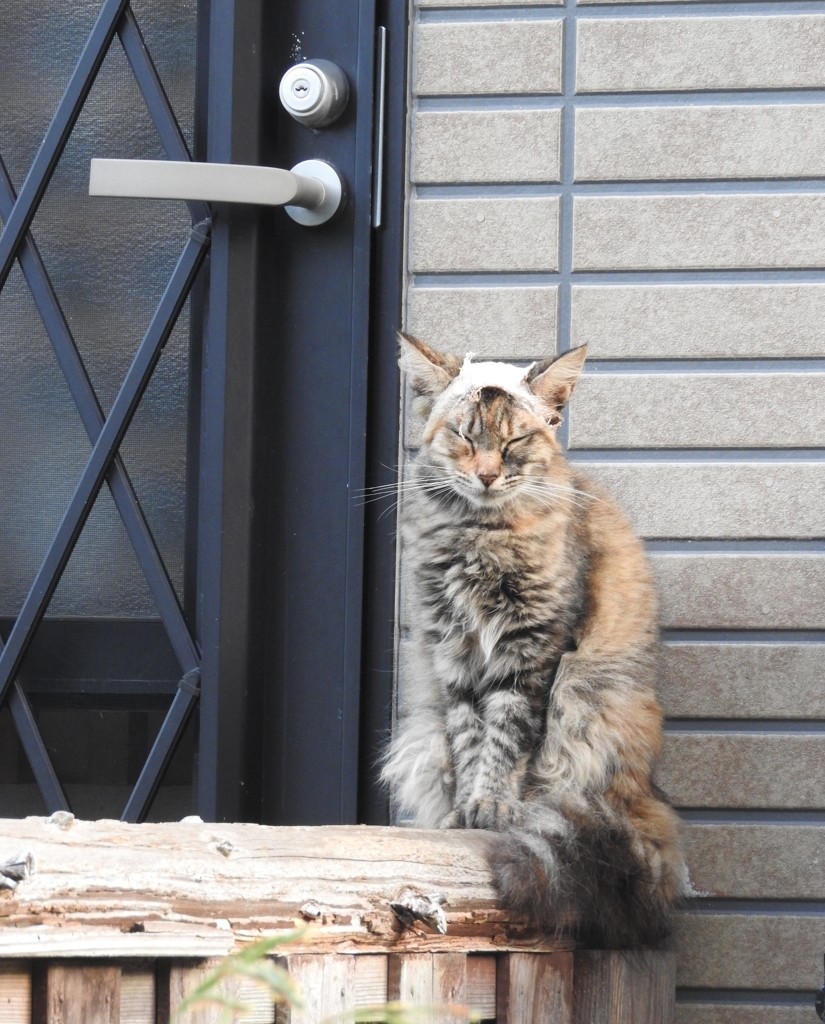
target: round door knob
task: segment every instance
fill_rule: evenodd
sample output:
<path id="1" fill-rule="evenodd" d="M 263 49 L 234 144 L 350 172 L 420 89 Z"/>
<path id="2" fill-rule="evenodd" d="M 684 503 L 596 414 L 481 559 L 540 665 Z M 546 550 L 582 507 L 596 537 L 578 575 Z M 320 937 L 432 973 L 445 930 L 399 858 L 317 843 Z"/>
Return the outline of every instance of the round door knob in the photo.
<path id="1" fill-rule="evenodd" d="M 312 128 L 326 127 L 340 117 L 346 107 L 349 95 L 349 85 L 346 75 L 339 66 L 329 61 L 319 59 L 303 62 L 288 69 L 280 81 L 279 94 L 282 105 L 295 120 Z"/>

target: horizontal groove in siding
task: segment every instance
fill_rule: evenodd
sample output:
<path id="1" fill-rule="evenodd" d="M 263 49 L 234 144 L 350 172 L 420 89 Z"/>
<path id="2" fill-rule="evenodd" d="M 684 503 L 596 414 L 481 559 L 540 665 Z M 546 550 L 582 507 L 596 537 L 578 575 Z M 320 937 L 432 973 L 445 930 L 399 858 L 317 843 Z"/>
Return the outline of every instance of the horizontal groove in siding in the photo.
<path id="1" fill-rule="evenodd" d="M 684 823 L 701 825 L 768 824 L 787 826 L 805 825 L 812 826 L 825 826 L 825 810 L 821 809 L 810 810 L 790 809 L 775 810 L 771 809 L 718 807 L 714 808 L 690 808 L 680 807 L 677 812 Z"/>
<path id="2" fill-rule="evenodd" d="M 681 1002 L 712 1003 L 736 1005 L 750 1004 L 757 1005 L 783 1005 L 792 1006 L 803 1004 L 810 1007 L 812 1003 L 812 993 L 808 989 L 796 991 L 782 990 L 757 990 L 747 993 L 734 989 L 719 988 L 711 991 L 703 988 L 682 987 L 677 988 L 677 1003 Z"/>
<path id="3" fill-rule="evenodd" d="M 778 447 L 769 449 L 732 448 L 728 449 L 677 449 L 669 448 L 613 449 L 583 448 L 567 453 L 571 464 L 586 464 L 594 462 L 639 463 L 650 462 L 654 463 L 678 460 L 682 464 L 694 462 L 741 462 L 750 463 L 821 462 L 825 454 L 825 448 L 809 448 L 791 449 Z"/>
<path id="4" fill-rule="evenodd" d="M 813 269 L 757 268 L 731 268 L 710 271 L 706 269 L 672 269 L 570 272 L 569 279 L 576 284 L 614 285 L 643 284 L 709 284 L 716 283 L 743 284 L 822 283 L 823 271 Z M 556 271 L 455 271 L 440 270 L 436 271 L 419 271 L 411 274 L 411 284 L 422 287 L 448 287 L 452 285 L 467 287 L 511 286 L 552 284 L 560 281 L 561 275 Z"/>
<path id="5" fill-rule="evenodd" d="M 707 734 L 718 735 L 753 736 L 778 734 L 787 735 L 825 735 L 825 718 L 788 719 L 784 718 L 769 719 L 747 718 L 740 719 L 732 718 L 697 718 L 693 719 L 667 719 L 664 727 L 666 732 L 673 735 L 684 734 L 698 735 Z"/>
<path id="6" fill-rule="evenodd" d="M 601 360 L 588 359 L 583 376 L 641 374 L 715 374 L 768 373 L 775 374 L 801 372 L 816 372 L 825 373 L 825 359 L 817 355 L 809 358 L 728 358 L 700 359 L 696 358 L 674 359 L 651 358 L 647 359 Z"/>
<path id="7" fill-rule="evenodd" d="M 801 899 L 723 898 L 701 895 L 689 899 L 683 910 L 689 915 L 740 916 L 746 914 L 768 917 L 784 917 L 792 914 L 796 916 L 817 915 L 825 915 L 825 902 L 821 899 Z"/>
<path id="8" fill-rule="evenodd" d="M 723 105 L 729 107 L 760 106 L 773 103 L 818 104 L 825 102 L 825 89 L 756 89 L 745 92 L 730 90 L 663 91 L 644 93 L 615 93 L 571 94 L 578 109 L 593 109 L 607 106 L 619 109 L 631 109 L 639 107 L 693 107 L 697 102 L 703 105 Z M 536 94 L 513 94 L 504 93 L 467 96 L 459 94 L 417 97 L 416 103 L 417 112 L 433 111 L 520 110 L 557 108 L 566 102 L 565 97 L 558 93 Z"/>
<path id="9" fill-rule="evenodd" d="M 559 183 L 552 164 L 548 162 L 545 177 L 521 181 L 518 172 L 509 178 L 485 181 L 468 179 L 428 183 L 424 180 L 415 179 L 415 194 L 418 199 L 515 198 L 534 196 L 557 196 L 563 193 L 582 198 L 593 197 L 654 197 L 683 198 L 693 196 L 707 198 L 710 185 L 716 194 L 732 197 L 748 197 L 762 195 L 825 195 L 825 182 L 819 177 L 772 179 L 768 177 L 748 179 L 718 178 L 675 179 L 670 181 L 603 181 Z"/>
<path id="10" fill-rule="evenodd" d="M 593 16 L 618 17 L 636 14 L 671 16 L 693 13 L 698 16 L 733 14 L 758 14 L 817 13 L 821 8 L 821 0 L 578 0 L 577 13 L 580 19 Z M 414 0 L 421 23 L 444 21 L 500 20 L 541 18 L 559 11 L 565 0 Z"/>
<path id="11" fill-rule="evenodd" d="M 802 540 L 798 539 L 787 540 L 779 539 L 757 540 L 729 538 L 714 540 L 698 539 L 655 539 L 646 541 L 646 547 L 650 555 L 671 553 L 700 556 L 726 553 L 735 555 L 750 554 L 779 555 L 792 554 L 818 554 L 825 553 L 825 539 Z"/>
<path id="12" fill-rule="evenodd" d="M 804 630 L 791 628 L 775 630 L 760 628 L 751 629 L 733 628 L 724 629 L 710 628 L 699 629 L 681 628 L 671 628 L 660 631 L 664 643 L 683 645 L 698 645 L 710 643 L 716 643 L 724 645 L 738 645 L 760 643 L 771 645 L 792 643 L 802 645 L 808 645 L 825 643 L 825 629 Z"/>

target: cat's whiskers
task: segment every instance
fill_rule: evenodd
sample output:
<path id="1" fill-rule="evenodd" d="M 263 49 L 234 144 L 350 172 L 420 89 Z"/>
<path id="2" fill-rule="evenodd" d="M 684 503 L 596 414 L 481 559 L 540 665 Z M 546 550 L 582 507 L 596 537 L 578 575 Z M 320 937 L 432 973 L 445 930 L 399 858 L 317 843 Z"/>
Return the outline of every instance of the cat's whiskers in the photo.
<path id="1" fill-rule="evenodd" d="M 526 477 L 521 480 L 523 493 L 537 500 L 546 508 L 552 508 L 557 506 L 561 503 L 568 504 L 578 508 L 587 508 L 591 502 L 600 500 L 595 496 L 569 485 L 557 484 L 543 479 Z"/>
<path id="2" fill-rule="evenodd" d="M 441 478 L 422 478 L 414 477 L 404 478 L 387 483 L 374 485 L 361 489 L 356 493 L 356 497 L 362 498 L 364 503 L 400 493 L 411 493 L 417 491 L 424 491 L 432 489 L 434 485 L 438 488 L 450 485 L 451 478 L 448 474 Z"/>

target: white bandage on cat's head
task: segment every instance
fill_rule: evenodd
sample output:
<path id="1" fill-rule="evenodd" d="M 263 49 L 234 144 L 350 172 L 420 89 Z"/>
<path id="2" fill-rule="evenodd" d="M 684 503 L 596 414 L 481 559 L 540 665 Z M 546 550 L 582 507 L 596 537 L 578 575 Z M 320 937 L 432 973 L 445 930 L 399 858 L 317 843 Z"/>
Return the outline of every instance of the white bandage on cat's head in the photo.
<path id="1" fill-rule="evenodd" d="M 541 401 L 529 386 L 527 378 L 535 363 L 525 367 L 502 362 L 473 362 L 474 353 L 467 353 L 458 375 L 454 377 L 446 389 L 436 400 L 432 412 L 433 416 L 441 417 L 452 407 L 470 400 L 484 388 L 495 388 L 515 397 L 523 403 L 532 411 L 540 415 L 542 410 Z"/>

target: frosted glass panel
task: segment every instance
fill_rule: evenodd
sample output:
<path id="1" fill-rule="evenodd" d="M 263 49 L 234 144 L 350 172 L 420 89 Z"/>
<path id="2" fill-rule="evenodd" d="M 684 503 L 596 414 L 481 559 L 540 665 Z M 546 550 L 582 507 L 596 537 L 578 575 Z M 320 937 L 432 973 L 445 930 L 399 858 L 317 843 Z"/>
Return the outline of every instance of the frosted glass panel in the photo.
<path id="1" fill-rule="evenodd" d="M 163 151 L 123 51 L 115 39 L 32 225 L 33 234 L 104 411 L 109 409 L 187 238 L 190 220 L 185 204 L 91 198 L 87 194 L 89 160 L 94 156 L 163 158 Z M 58 524 L 90 451 L 89 443 L 21 272 L 15 268 L 0 298 L 0 497 L 0 617 L 15 616 Z M 74 0 L 30 5 L 17 0 L 0 0 L 0 95 L 4 96 L 0 151 L 16 188 L 20 188 L 101 6 Z M 188 316 L 184 310 L 123 447 L 124 461 L 177 590 L 182 591 L 183 571 L 188 363 Z M 102 493 L 49 609 L 49 616 L 155 617 L 156 610 L 110 495 Z M 136 0 L 133 9 L 191 147 L 194 101 L 196 0 Z"/>

